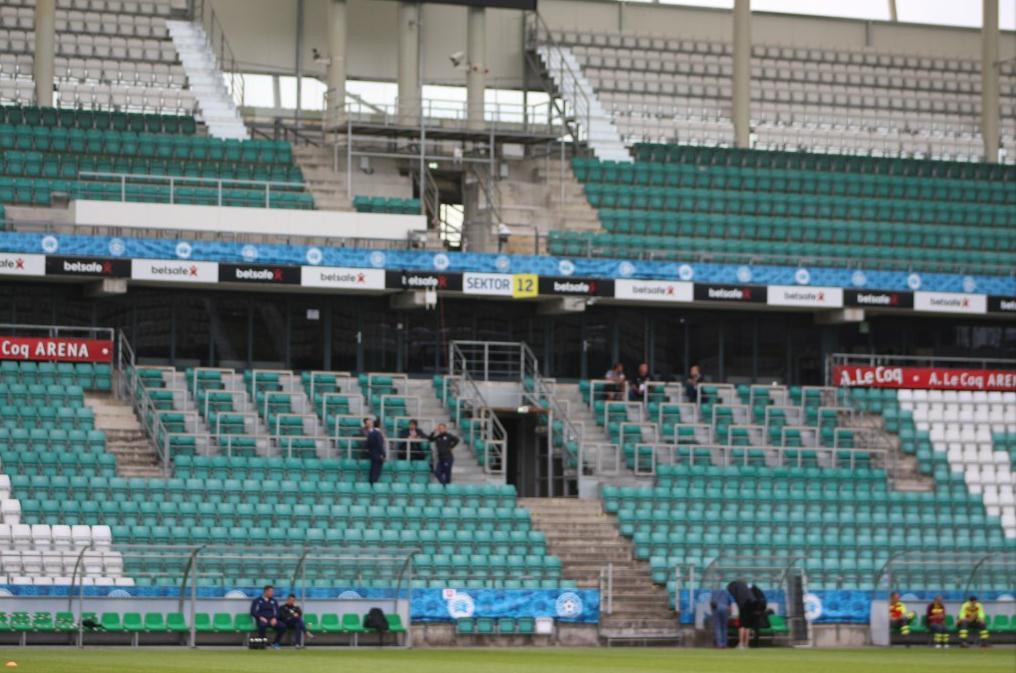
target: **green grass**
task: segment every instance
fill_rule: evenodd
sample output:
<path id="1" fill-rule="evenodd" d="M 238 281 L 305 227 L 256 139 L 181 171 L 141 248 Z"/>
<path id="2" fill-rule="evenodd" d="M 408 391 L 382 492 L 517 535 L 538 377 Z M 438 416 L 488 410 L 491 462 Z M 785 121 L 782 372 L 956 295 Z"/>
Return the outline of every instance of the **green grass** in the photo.
<path id="1" fill-rule="evenodd" d="M 177 648 L 149 648 L 137 650 L 122 648 L 85 649 L 29 647 L 0 649 L 0 664 L 12 660 L 17 661 L 17 673 L 178 673 L 198 671 L 205 673 L 277 673 L 284 670 L 305 673 L 387 673 L 400 670 L 413 673 L 740 673 L 875 673 L 886 670 L 895 673 L 953 673 L 964 670 L 980 673 L 1012 673 L 1016 668 L 1016 649 L 934 651 L 930 649 L 793 650 L 782 648 L 757 651 L 725 651 L 665 649 L 589 649 L 519 648 L 515 649 L 395 650 L 390 651 L 321 649 L 269 651 L 251 651 L 234 648 L 194 651 Z"/>

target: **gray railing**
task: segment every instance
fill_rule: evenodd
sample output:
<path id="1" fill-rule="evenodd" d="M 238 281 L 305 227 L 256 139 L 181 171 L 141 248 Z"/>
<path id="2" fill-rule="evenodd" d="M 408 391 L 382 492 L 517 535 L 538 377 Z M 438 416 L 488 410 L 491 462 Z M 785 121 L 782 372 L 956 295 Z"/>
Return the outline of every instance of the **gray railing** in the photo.
<path id="1" fill-rule="evenodd" d="M 683 249 L 679 251 L 667 251 L 658 246 L 646 248 L 636 251 L 627 246 L 629 258 L 648 261 L 653 261 L 755 265 L 767 264 L 784 266 L 840 268 L 867 271 L 888 271 L 927 272 L 927 268 L 916 262 L 900 264 L 877 260 L 862 256 L 844 256 L 743 252 L 708 252 Z M 590 237 L 579 238 L 550 239 L 550 243 L 558 243 L 566 248 L 562 251 L 549 250 L 550 254 L 562 254 L 571 257 L 613 259 L 612 248 L 596 242 Z M 955 273 L 973 273 L 1006 277 L 1016 277 L 1016 270 L 1011 266 L 974 262 L 950 263 L 946 261 L 947 266 L 941 267 L 936 271 Z M 648 235 L 643 240 L 649 239 L 661 243 L 669 239 L 663 236 Z M 776 243 L 790 243 L 790 241 L 776 241 Z"/>
<path id="2" fill-rule="evenodd" d="M 566 471 L 573 465 L 579 476 L 594 471 L 592 466 L 584 465 L 582 430 L 574 424 L 566 410 L 556 398 L 554 392 L 549 384 L 541 375 L 538 360 L 526 343 L 522 342 L 519 345 L 523 391 L 532 397 L 536 405 L 549 410 L 548 431 L 548 445 L 552 453 L 554 449 L 554 421 L 560 421 L 562 425 L 562 440 L 560 448 Z M 573 441 L 577 448 L 573 451 L 570 445 Z"/>
<path id="3" fill-rule="evenodd" d="M 575 141 L 583 140 L 582 135 L 590 133 L 592 105 L 581 86 L 584 78 L 570 67 L 564 57 L 565 49 L 553 39 L 551 30 L 539 12 L 530 12 L 526 14 L 525 41 L 527 55 L 538 53 L 539 48 L 545 48 L 552 57 L 556 53 L 560 64 L 555 68 L 548 60 L 544 64 L 558 88 L 559 98 L 551 97 L 552 104 L 558 107 L 558 114 L 564 121 Z M 567 100 L 563 91 L 569 87 L 574 93 L 572 102 Z"/>
<path id="4" fill-rule="evenodd" d="M 205 32 L 210 47 L 217 62 L 219 70 L 223 73 L 227 89 L 237 106 L 243 106 L 245 99 L 245 82 L 240 64 L 226 37 L 223 26 L 210 1 L 196 0 L 193 20 L 201 24 Z"/>
<path id="5" fill-rule="evenodd" d="M 21 232 L 66 233 L 69 227 L 72 234 L 117 237 L 129 237 L 177 240 L 249 243 L 263 243 L 284 245 L 325 246 L 336 248 L 405 249 L 419 249 L 418 237 L 426 234 L 425 230 L 412 230 L 405 239 L 386 239 L 333 236 L 292 235 L 285 233 L 234 232 L 172 228 L 147 228 L 142 225 L 137 227 L 117 224 L 67 224 L 54 221 L 28 221 L 7 219 L 7 230 Z"/>
<path id="6" fill-rule="evenodd" d="M 119 187 L 119 200 L 123 202 L 128 201 L 128 191 L 160 186 L 169 188 L 168 198 L 170 204 L 179 203 L 188 203 L 187 198 L 196 198 L 182 190 L 201 188 L 206 189 L 215 188 L 216 204 L 200 204 L 221 206 L 232 199 L 233 195 L 224 192 L 229 189 L 242 189 L 261 192 L 264 196 L 263 203 L 266 208 L 271 206 L 273 197 L 277 198 L 279 193 L 299 193 L 304 191 L 305 184 L 299 182 L 269 181 L 250 179 L 228 179 L 181 176 L 82 171 L 78 173 L 77 188 L 79 192 L 88 190 L 86 185 L 116 183 Z"/>
<path id="7" fill-rule="evenodd" d="M 487 403 L 471 372 L 475 370 L 475 365 L 460 347 L 460 343 L 476 343 L 452 341 L 449 345 L 449 377 L 457 388 L 456 395 L 461 413 L 463 404 L 466 404 L 472 419 L 471 433 L 475 439 L 483 442 L 485 457 L 483 468 L 486 473 L 504 475 L 506 467 L 507 432 L 494 411 Z"/>

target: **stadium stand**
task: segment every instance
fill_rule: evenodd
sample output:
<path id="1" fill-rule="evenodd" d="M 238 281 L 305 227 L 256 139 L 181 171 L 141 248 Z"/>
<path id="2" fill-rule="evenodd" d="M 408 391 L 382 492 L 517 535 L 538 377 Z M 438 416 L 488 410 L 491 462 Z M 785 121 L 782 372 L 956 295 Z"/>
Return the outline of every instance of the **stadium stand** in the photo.
<path id="1" fill-rule="evenodd" d="M 753 126 L 758 149 L 803 150 L 822 153 L 920 157 L 969 161 L 980 157 L 981 143 L 978 125 L 980 94 L 980 64 L 973 60 L 902 53 L 880 53 L 755 43 L 751 63 Z M 641 35 L 563 30 L 550 33 L 553 42 L 574 55 L 607 112 L 614 118 L 627 145 L 646 141 L 733 145 L 733 127 L 728 104 L 732 94 L 732 48 L 731 43 Z M 1016 96 L 1011 79 L 1013 64 L 1002 64 L 1000 96 L 1004 123 L 1002 145 L 1010 150 L 1016 143 L 1016 128 L 1013 124 Z"/>
<path id="2" fill-rule="evenodd" d="M 164 0 L 110 3 L 88 0 L 62 0 L 57 3 L 55 77 L 60 107 L 113 109 L 190 115 L 194 110 L 194 97 L 186 87 L 186 78 L 165 24 L 166 17 L 187 7 L 184 0 Z M 0 8 L 4 30 L 0 35 L 0 101 L 22 104 L 33 103 L 34 18 L 35 4 L 32 0 L 12 0 Z"/>
<path id="3" fill-rule="evenodd" d="M 645 400 L 634 402 L 608 399 L 609 380 L 581 381 L 580 392 L 613 442 L 621 444 L 628 468 L 656 471 L 655 487 L 604 486 L 603 510 L 616 515 L 621 532 L 632 539 L 636 558 L 649 561 L 655 583 L 667 584 L 675 606 L 674 568 L 694 568 L 699 575 L 708 563 L 726 553 L 758 558 L 805 557 L 810 586 L 817 588 L 865 589 L 894 553 L 912 549 L 996 552 L 1013 548 L 1012 471 L 1006 454 L 991 449 L 992 433 L 1012 428 L 1012 394 L 852 389 L 847 396 L 833 389 L 699 384 L 696 402 L 689 402 L 662 384 L 651 384 Z M 895 490 L 889 474 L 891 455 L 883 451 L 855 449 L 855 436 L 864 435 L 853 414 L 882 414 L 886 430 L 899 435 L 904 453 L 916 453 L 923 473 L 931 475 L 935 460 L 921 444 L 935 438 L 935 454 L 946 468 L 934 468 L 934 491 L 914 492 Z M 980 589 L 1004 589 L 1007 579 L 1001 571 L 982 578 Z M 906 407 L 906 422 L 900 421 L 900 406 Z M 916 435 L 910 411 L 919 419 Z M 662 437 L 671 438 L 671 446 L 661 446 Z M 966 456 L 975 464 L 964 469 Z M 954 444 L 944 442 L 947 431 Z"/>
<path id="4" fill-rule="evenodd" d="M 572 167 L 591 205 L 597 209 L 603 232 L 552 231 L 548 245 L 551 254 L 672 259 L 687 259 L 692 256 L 715 261 L 737 263 L 755 259 L 778 261 L 806 258 L 830 265 L 852 260 L 873 268 L 938 270 L 969 269 L 991 271 L 1016 264 L 1016 189 L 1016 170 L 1010 167 L 861 157 L 836 157 L 782 152 L 640 144 L 634 149 L 638 161 L 631 165 L 576 157 Z"/>
<path id="5" fill-rule="evenodd" d="M 34 362 L 18 363 L 6 361 L 0 365 L 0 467 L 3 471 L 0 481 L 0 573 L 8 583 L 45 585 L 69 584 L 81 549 L 89 546 L 83 557 L 82 581 L 89 584 L 132 585 L 131 579 L 123 575 L 123 562 L 119 553 L 111 550 L 110 526 L 95 521 L 85 525 L 72 516 L 63 518 L 57 493 L 44 504 L 18 500 L 32 479 L 53 480 L 58 490 L 78 489 L 89 481 L 115 475 L 115 458 L 105 453 L 105 434 L 94 429 L 92 411 L 83 404 L 84 390 L 110 390 L 110 367 L 105 365 Z M 48 515 L 46 524 L 37 520 L 35 509 L 47 511 Z"/>
<path id="6" fill-rule="evenodd" d="M 914 452 L 924 472 L 933 471 L 936 481 L 965 482 L 972 495 L 981 497 L 989 515 L 999 517 L 1006 537 L 1011 539 L 1016 538 L 1016 506 L 1012 455 L 1006 451 L 1007 439 L 1016 428 L 1016 394 L 997 392 L 900 390 L 896 401 L 883 406 L 882 413 L 888 425 L 894 414 L 905 452 Z"/>
<path id="7" fill-rule="evenodd" d="M 313 197 L 303 189 L 301 171 L 294 165 L 289 142 L 268 140 L 221 140 L 196 134 L 198 127 L 193 117 L 79 109 L 36 108 L 30 107 L 0 107 L 0 146 L 3 150 L 3 162 L 0 174 L 0 201 L 18 204 L 49 205 L 53 192 L 62 192 L 81 199 L 281 208 L 313 208 Z"/>
<path id="8" fill-rule="evenodd" d="M 712 9 L 665 38 L 612 28 L 614 21 L 644 31 L 652 10 L 671 28 L 687 9 L 631 2 L 572 26 L 578 0 L 546 0 L 551 9 L 510 23 L 511 49 L 481 47 L 491 63 L 453 53 L 451 76 L 468 73 L 462 102 L 428 101 L 420 79 L 443 70 L 410 61 L 436 48 L 414 20 L 396 30 L 350 0 L 355 15 L 386 53 L 398 53 L 398 97 L 378 104 L 371 86 L 395 95 L 383 59 L 318 52 L 347 47 L 344 3 L 329 6 L 329 21 L 299 28 L 313 61 L 298 51 L 299 84 L 273 53 L 258 54 L 264 28 L 240 19 L 242 3 L 219 1 L 239 47 L 234 55 L 212 4 L 173 0 L 57 0 L 54 97 L 33 82 L 36 4 L 11 0 L 0 6 L 0 272 L 0 340 L 58 340 L 103 325 L 116 345 L 114 363 L 16 361 L 28 352 L 0 352 L 0 643 L 53 633 L 68 643 L 90 618 L 117 642 L 237 642 L 255 630 L 244 605 L 266 583 L 307 591 L 309 628 L 356 645 L 368 633 L 362 612 L 383 603 L 394 635 L 435 627 L 428 644 L 538 642 L 547 618 L 568 624 L 574 643 L 687 642 L 703 593 L 732 580 L 736 560 L 782 567 L 764 579 L 776 610 L 763 640 L 816 645 L 815 629 L 834 625 L 838 645 L 875 635 L 888 588 L 924 593 L 976 591 L 990 603 L 991 631 L 1016 635 L 1011 603 L 1016 542 L 1016 393 L 832 387 L 835 352 L 1011 356 L 1016 233 L 1016 63 L 1003 52 L 997 62 L 1000 143 L 984 147 L 980 68 L 969 31 L 952 31 L 941 56 L 885 46 L 910 28 L 868 21 L 828 46 L 784 45 L 774 27 L 815 20 L 830 32 L 841 19 L 775 18 L 751 50 L 749 137 L 733 148 L 733 46 L 717 37 Z M 435 482 L 430 441 L 401 439 L 413 418 L 427 432 L 444 422 L 460 437 L 451 485 Z M 378 483 L 368 483 L 363 418 L 379 418 L 390 450 Z M 641 396 L 590 374 L 617 360 L 653 371 Z M 272 107 L 251 103 L 233 86 L 246 75 L 272 79 Z M 701 357 L 717 376 L 690 389 L 676 380 Z M 463 8 L 399 3 L 398 14 L 426 11 L 428 23 Z M 176 205 L 212 206 L 183 226 Z M 713 300 L 737 281 L 744 303 Z M 475 50 L 478 7 L 469 7 L 469 51 Z M 103 210 L 125 219 L 152 212 L 152 222 L 103 221 Z M 384 78 L 346 89 L 347 79 Z"/>
<path id="9" fill-rule="evenodd" d="M 106 452 L 104 434 L 90 429 L 90 411 L 81 404 L 82 386 L 68 385 L 51 365 L 38 374 L 34 362 L 0 369 L 9 404 L 2 409 L 8 447 L 0 456 L 10 492 L 5 494 L 2 534 L 15 538 L 15 549 L 3 562 L 9 583 L 68 583 L 75 555 L 72 547 L 39 571 L 37 555 L 65 549 L 65 532 L 102 536 L 102 545 L 250 545 L 265 541 L 278 548 L 288 544 L 412 548 L 423 550 L 415 561 L 419 586 L 443 587 L 452 580 L 468 587 L 561 587 L 560 560 L 547 554 L 543 534 L 531 529 L 528 513 L 517 505 L 514 488 L 505 484 L 465 483 L 442 486 L 433 482 L 427 461 L 399 459 L 388 462 L 382 481 L 372 487 L 365 482 L 366 462 L 359 459 L 359 426 L 365 403 L 391 416 L 386 426 L 394 438 L 410 400 L 394 393 L 406 387 L 406 378 L 373 373 L 354 377 L 337 373 L 257 371 L 139 369 L 136 381 L 157 401 L 164 428 L 176 429 L 169 441 L 173 470 L 167 478 L 125 478 L 117 476 L 115 458 Z M 164 562 L 130 558 L 118 566 L 102 555 L 102 565 L 87 567 L 86 576 L 156 585 L 179 586 L 180 577 L 163 575 Z M 316 399 L 323 420 L 355 419 L 352 433 L 335 438 L 342 455 L 327 449 L 327 436 L 306 437 L 308 425 L 287 431 L 285 419 L 309 420 L 291 410 Z M 268 578 L 284 586 L 275 561 L 263 558 L 237 567 L 221 567 L 221 586 L 258 586 Z M 172 426 L 185 415 L 169 406 L 194 390 L 216 429 L 213 439 Z M 390 579 L 367 567 L 345 568 L 346 574 L 318 578 L 316 586 L 386 586 Z M 260 428 L 243 436 L 226 434 L 241 424 L 242 413 Z M 108 391 L 108 370 L 94 378 L 82 367 L 80 381 L 95 380 Z M 285 495 L 280 502 L 264 503 L 263 490 Z M 186 390 L 162 387 L 183 377 L 189 386 Z M 250 394 L 262 412 L 240 406 Z M 67 407 L 49 406 L 57 395 Z M 348 396 L 339 392 L 341 385 L 351 385 Z"/>

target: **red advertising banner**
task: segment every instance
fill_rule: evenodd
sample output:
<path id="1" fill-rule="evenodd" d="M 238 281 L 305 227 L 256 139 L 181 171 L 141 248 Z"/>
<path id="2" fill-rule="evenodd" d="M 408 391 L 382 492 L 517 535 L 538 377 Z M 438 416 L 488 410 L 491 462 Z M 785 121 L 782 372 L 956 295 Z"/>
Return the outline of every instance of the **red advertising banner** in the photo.
<path id="1" fill-rule="evenodd" d="M 112 362 L 114 348 L 111 340 L 62 337 L 47 338 L 2 336 L 0 340 L 0 360 L 43 361 L 78 362 L 89 362 L 108 363 Z"/>
<path id="2" fill-rule="evenodd" d="M 844 387 L 898 388 L 983 391 L 1016 391 L 1016 371 L 975 369 L 884 366 L 837 365 L 833 369 L 833 385 Z"/>

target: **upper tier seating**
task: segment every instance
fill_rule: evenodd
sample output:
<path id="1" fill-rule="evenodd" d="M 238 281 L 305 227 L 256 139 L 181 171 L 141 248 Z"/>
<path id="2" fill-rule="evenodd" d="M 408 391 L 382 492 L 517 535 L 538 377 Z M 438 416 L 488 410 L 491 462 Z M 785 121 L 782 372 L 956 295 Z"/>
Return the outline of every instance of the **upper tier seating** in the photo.
<path id="1" fill-rule="evenodd" d="M 185 88 L 186 78 L 165 23 L 167 16 L 187 10 L 187 0 L 159 0 L 142 2 L 112 0 L 60 0 L 55 11 L 56 53 L 54 68 L 58 100 L 61 107 L 98 107 L 137 111 L 191 114 L 194 109 L 194 96 Z M 31 85 L 34 48 L 34 0 L 9 0 L 0 10 L 0 101 L 27 104 L 32 102 L 34 95 Z"/>
<path id="2" fill-rule="evenodd" d="M 980 63 L 976 60 L 893 53 L 755 44 L 752 48 L 751 126 L 759 149 L 805 149 L 819 152 L 977 160 L 983 152 L 979 131 L 980 97 Z M 554 41 L 572 50 L 603 105 L 617 123 L 627 144 L 643 141 L 730 145 L 734 141 L 730 109 L 732 83 L 732 48 L 731 43 L 620 34 L 602 34 L 578 31 L 553 31 Z M 1016 160 L 1016 87 L 1013 83 L 1014 63 L 1000 64 L 1000 116 L 1002 120 L 1002 143 L 1009 162 Z"/>
<path id="3" fill-rule="evenodd" d="M 830 156 L 796 153 L 646 144 L 635 147 L 637 162 L 629 165 L 583 158 L 573 159 L 573 170 L 599 214 L 605 233 L 553 231 L 549 243 L 551 254 L 678 259 L 700 258 L 738 263 L 750 260 L 794 263 L 811 259 L 818 264 L 852 262 L 871 268 L 1000 272 L 1016 264 L 1016 170 L 1012 167 L 912 160 Z"/>
<path id="4" fill-rule="evenodd" d="M 0 108 L 0 202 L 48 205 L 53 192 L 63 192 L 82 199 L 142 201 L 146 202 L 284 208 L 313 208 L 313 197 L 303 190 L 301 170 L 294 164 L 289 142 L 266 140 L 222 140 L 196 134 L 197 127 L 193 117 L 185 116 L 11 106 Z M 82 173 L 112 173 L 116 175 L 78 177 Z M 221 201 L 216 179 L 233 181 L 223 183 Z M 119 173 L 128 176 L 122 187 Z"/>

